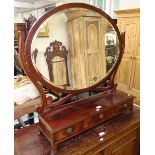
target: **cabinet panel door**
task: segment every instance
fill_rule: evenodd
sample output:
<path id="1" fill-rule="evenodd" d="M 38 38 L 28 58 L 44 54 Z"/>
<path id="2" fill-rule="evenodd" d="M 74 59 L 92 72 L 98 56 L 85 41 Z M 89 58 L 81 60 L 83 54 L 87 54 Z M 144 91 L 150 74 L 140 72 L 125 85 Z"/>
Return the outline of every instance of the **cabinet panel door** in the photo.
<path id="1" fill-rule="evenodd" d="M 132 70 L 131 81 L 130 88 L 132 92 L 132 94 L 139 98 L 140 96 L 140 27 L 139 18 L 137 18 L 137 24 L 136 31 L 137 37 L 136 44 L 134 52 Z"/>
<path id="2" fill-rule="evenodd" d="M 132 96 L 133 95 L 137 97 L 140 97 L 140 61 L 136 59 L 134 59 L 133 62 L 132 72 L 131 83 L 130 88 L 132 92 Z"/>
<path id="3" fill-rule="evenodd" d="M 127 142 L 118 148 L 114 149 L 111 153 L 111 155 L 134 155 L 134 142 L 135 144 L 134 140 L 134 139 Z"/>
<path id="4" fill-rule="evenodd" d="M 84 31 L 85 35 L 84 39 L 85 53 L 85 62 L 86 68 L 87 86 L 90 86 L 101 80 L 106 74 L 106 69 L 105 50 L 104 39 L 103 35 L 104 35 L 101 29 L 101 18 L 91 17 L 83 17 L 84 25 Z"/>
<path id="5" fill-rule="evenodd" d="M 140 60 L 140 19 L 138 16 L 136 19 L 136 41 L 135 48 L 134 52 L 133 57 Z"/>
<path id="6" fill-rule="evenodd" d="M 116 78 L 118 84 L 118 88 L 126 92 L 128 92 L 130 84 L 131 71 L 132 67 L 132 60 L 128 58 L 122 58 L 122 59 L 121 63 L 117 72 L 117 77 L 116 75 L 117 80 Z"/>
<path id="7" fill-rule="evenodd" d="M 138 141 L 138 134 L 137 136 L 138 130 L 133 130 L 132 132 L 128 133 L 127 134 L 123 136 L 119 139 L 115 141 L 104 150 L 104 155 L 137 155 L 138 150 L 139 146 Z"/>
<path id="8" fill-rule="evenodd" d="M 136 18 L 122 18 L 124 19 L 119 19 L 118 22 L 119 22 L 118 25 L 120 32 L 125 32 L 125 48 L 124 52 L 123 57 L 130 58 L 134 57 L 133 56 L 133 54 L 134 52 L 137 39 L 137 35 L 136 31 L 137 23 Z"/>
<path id="9" fill-rule="evenodd" d="M 125 48 L 122 61 L 120 65 L 116 76 L 116 80 L 118 84 L 118 88 L 126 92 L 130 93 L 132 92 L 131 84 L 132 81 L 133 83 L 133 85 L 132 87 L 134 87 L 136 88 L 138 84 L 138 81 L 136 86 L 134 86 L 135 83 L 133 81 L 133 73 L 134 75 L 133 66 L 134 65 L 133 61 L 135 58 L 139 59 L 139 53 L 138 49 L 139 43 L 139 34 L 138 23 L 139 21 L 137 17 L 135 18 L 122 18 L 118 20 L 118 25 L 119 29 L 121 32 L 125 31 Z M 139 73 L 138 65 L 136 65 L 135 70 L 136 68 L 136 72 L 137 82 Z"/>

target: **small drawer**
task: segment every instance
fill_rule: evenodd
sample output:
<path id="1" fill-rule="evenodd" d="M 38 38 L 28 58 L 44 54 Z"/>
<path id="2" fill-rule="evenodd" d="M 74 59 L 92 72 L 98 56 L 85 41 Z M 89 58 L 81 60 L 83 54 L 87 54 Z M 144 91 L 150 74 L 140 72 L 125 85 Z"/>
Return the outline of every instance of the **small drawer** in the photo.
<path id="1" fill-rule="evenodd" d="M 116 115 L 117 113 L 116 112 L 116 108 L 112 108 L 104 112 L 105 114 L 105 118 L 107 119 L 112 117 Z"/>
<path id="2" fill-rule="evenodd" d="M 60 131 L 56 133 L 55 132 L 54 138 L 55 142 L 57 142 L 61 141 L 65 139 L 69 139 L 67 138 L 79 132 L 81 132 L 82 129 L 83 131 L 83 122 L 79 122 L 81 123 L 78 123 L 65 129 Z"/>
<path id="3" fill-rule="evenodd" d="M 92 116 L 92 117 L 87 119 L 87 120 L 84 121 L 84 128 L 87 128 L 95 125 L 104 120 L 105 116 L 104 113 L 99 113 L 101 114 L 98 114 L 94 116 Z"/>

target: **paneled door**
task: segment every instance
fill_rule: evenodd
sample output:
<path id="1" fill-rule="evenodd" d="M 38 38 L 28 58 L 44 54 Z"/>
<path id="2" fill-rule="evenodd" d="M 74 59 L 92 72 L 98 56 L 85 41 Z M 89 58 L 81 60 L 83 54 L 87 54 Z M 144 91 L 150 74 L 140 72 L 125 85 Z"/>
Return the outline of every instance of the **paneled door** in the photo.
<path id="1" fill-rule="evenodd" d="M 133 55 L 133 62 L 131 81 L 130 89 L 132 92 L 132 94 L 138 97 L 140 97 L 140 23 L 139 18 L 135 21 L 137 21 L 136 28 L 136 35 L 137 33 L 135 48 Z"/>
<path id="2" fill-rule="evenodd" d="M 135 21 L 132 21 L 131 23 L 130 19 L 128 19 L 120 21 L 120 30 L 121 32 L 125 31 L 125 48 L 124 53 L 121 64 L 120 65 L 118 72 L 117 83 L 118 81 L 118 87 L 125 91 L 128 91 L 130 88 L 131 77 L 132 73 L 133 59 L 133 53 L 135 49 L 136 43 L 136 26 L 137 28 Z"/>
<path id="3" fill-rule="evenodd" d="M 104 35 L 101 28 L 101 18 L 91 17 L 85 17 L 83 18 L 84 28 L 85 36 L 84 34 L 85 44 L 84 43 L 85 48 L 85 60 L 86 70 L 87 86 L 90 86 L 94 84 L 101 79 L 106 75 L 106 67 L 105 50 Z"/>
<path id="4" fill-rule="evenodd" d="M 139 104 L 140 94 L 140 9 L 131 9 L 129 10 L 122 10 L 116 11 L 116 13 L 118 16 L 118 27 L 120 31 L 121 32 L 125 32 L 125 49 L 121 64 L 120 65 L 118 71 L 116 75 L 116 81 L 118 84 L 118 89 L 122 90 L 135 96 L 136 98 L 135 103 L 138 104 Z"/>

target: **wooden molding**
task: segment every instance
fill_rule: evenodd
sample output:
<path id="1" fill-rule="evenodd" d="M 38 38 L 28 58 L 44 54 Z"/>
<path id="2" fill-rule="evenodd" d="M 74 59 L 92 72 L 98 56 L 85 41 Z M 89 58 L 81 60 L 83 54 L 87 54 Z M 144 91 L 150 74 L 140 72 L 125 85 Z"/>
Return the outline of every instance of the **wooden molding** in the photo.
<path id="1" fill-rule="evenodd" d="M 139 18 L 140 14 L 140 8 L 137 8 L 133 9 L 129 9 L 123 10 L 119 10 L 113 11 L 117 14 L 118 18 L 125 17 L 133 17 L 134 15 L 134 17 L 138 16 Z"/>

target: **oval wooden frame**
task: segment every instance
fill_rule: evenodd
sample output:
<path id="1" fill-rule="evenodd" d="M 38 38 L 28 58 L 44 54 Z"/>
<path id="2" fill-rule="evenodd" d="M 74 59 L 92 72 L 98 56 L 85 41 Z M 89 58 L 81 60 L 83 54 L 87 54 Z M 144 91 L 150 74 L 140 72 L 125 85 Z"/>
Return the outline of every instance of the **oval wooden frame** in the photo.
<path id="1" fill-rule="evenodd" d="M 59 92 L 66 94 L 77 94 L 93 90 L 94 89 L 102 84 L 112 76 L 113 72 L 114 72 L 117 70 L 121 60 L 123 54 L 123 50 L 124 46 L 121 45 L 124 45 L 122 40 L 121 35 L 119 31 L 117 26 L 110 16 L 105 13 L 105 12 L 98 8 L 97 8 L 94 6 L 84 3 L 68 3 L 57 7 L 47 12 L 36 21 L 30 30 L 27 37 L 25 44 L 25 60 L 28 68 L 31 74 L 33 74 L 33 78 L 34 76 L 37 82 L 38 81 L 47 87 L 49 90 Z M 100 14 L 106 18 L 111 24 L 115 30 L 116 31 L 119 43 L 119 55 L 113 67 L 109 73 L 100 81 L 94 85 L 91 86 L 86 88 L 74 90 L 68 90 L 56 87 L 57 86 L 52 85 L 52 83 L 47 82 L 43 76 L 36 70 L 32 62 L 31 55 L 31 46 L 32 40 L 36 32 L 39 27 L 46 19 L 55 14 L 66 9 L 70 9 L 68 8 L 83 8 L 91 10 Z"/>

